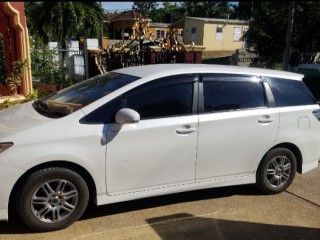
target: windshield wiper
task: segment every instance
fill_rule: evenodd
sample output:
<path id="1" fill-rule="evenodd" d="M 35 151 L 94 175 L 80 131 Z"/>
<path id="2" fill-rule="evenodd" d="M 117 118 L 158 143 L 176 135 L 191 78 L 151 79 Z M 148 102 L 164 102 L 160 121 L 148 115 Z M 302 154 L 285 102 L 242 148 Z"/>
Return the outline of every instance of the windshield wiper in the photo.
<path id="1" fill-rule="evenodd" d="M 41 100 L 38 100 L 34 102 L 35 107 L 36 109 L 41 111 L 41 113 L 46 114 L 46 115 L 51 113 L 51 111 L 46 102 L 45 102 Z"/>
<path id="2" fill-rule="evenodd" d="M 51 106 L 51 104 L 46 101 L 40 100 L 38 100 L 34 102 L 34 108 L 41 114 L 51 118 L 60 118 L 65 116 L 69 114 L 71 113 L 67 113 L 60 111 L 53 106 Z"/>

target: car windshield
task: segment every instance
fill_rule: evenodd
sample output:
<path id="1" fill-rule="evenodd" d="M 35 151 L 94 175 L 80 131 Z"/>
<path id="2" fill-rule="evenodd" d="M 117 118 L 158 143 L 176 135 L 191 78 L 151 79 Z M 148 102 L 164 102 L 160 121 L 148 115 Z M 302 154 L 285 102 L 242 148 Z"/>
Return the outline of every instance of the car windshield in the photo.
<path id="1" fill-rule="evenodd" d="M 53 118 L 57 118 L 65 116 L 74 112 L 110 93 L 118 89 L 127 84 L 139 79 L 138 77 L 129 75 L 110 72 L 78 83 L 45 98 L 35 101 L 33 105 L 36 110 L 41 114 Z"/>

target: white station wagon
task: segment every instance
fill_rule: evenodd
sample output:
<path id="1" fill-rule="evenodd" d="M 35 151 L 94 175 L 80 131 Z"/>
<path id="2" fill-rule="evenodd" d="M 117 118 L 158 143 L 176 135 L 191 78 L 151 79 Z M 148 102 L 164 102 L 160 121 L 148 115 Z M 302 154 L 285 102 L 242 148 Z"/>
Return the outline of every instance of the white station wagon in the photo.
<path id="1" fill-rule="evenodd" d="M 21 219 L 29 227 L 38 231 L 51 231 L 67 227 L 81 217 L 90 199 L 98 205 L 198 189 L 245 184 L 254 184 L 267 195 L 284 191 L 292 182 L 296 172 L 304 173 L 317 167 L 320 156 L 320 109 L 314 98 L 302 81 L 303 75 L 286 72 L 262 69 L 215 65 L 185 64 L 160 64 L 120 69 L 86 80 L 40 100 L 23 104 L 0 112 L 0 220 L 8 220 L 8 205 L 14 203 Z"/>

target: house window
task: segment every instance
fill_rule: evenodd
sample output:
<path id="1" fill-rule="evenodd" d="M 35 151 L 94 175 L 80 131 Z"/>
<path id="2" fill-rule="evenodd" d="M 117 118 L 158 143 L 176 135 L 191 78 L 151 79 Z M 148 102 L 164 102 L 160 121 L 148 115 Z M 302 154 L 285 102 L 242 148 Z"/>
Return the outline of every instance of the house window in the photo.
<path id="1" fill-rule="evenodd" d="M 156 38 L 164 38 L 165 36 L 165 30 L 161 29 L 156 29 Z"/>
<path id="2" fill-rule="evenodd" d="M 191 37 L 191 41 L 194 42 L 196 41 L 196 27 L 193 27 L 191 30 L 192 36 Z"/>
<path id="3" fill-rule="evenodd" d="M 217 27 L 216 30 L 216 40 L 222 40 L 223 38 L 223 28 L 221 27 Z"/>
<path id="4" fill-rule="evenodd" d="M 234 35 L 233 40 L 236 41 L 240 41 L 241 33 L 241 27 L 234 27 Z"/>

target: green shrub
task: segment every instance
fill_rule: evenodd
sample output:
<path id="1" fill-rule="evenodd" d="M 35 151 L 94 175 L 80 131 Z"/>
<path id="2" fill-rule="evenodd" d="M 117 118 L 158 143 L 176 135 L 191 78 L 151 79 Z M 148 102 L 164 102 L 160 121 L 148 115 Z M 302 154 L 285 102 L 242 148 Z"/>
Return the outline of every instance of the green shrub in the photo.
<path id="1" fill-rule="evenodd" d="M 11 73 L 7 79 L 8 84 L 11 92 L 17 95 L 19 85 L 20 87 L 22 83 L 22 79 L 23 75 L 27 68 L 29 63 L 28 59 L 23 60 L 25 61 L 19 60 L 15 61 L 13 64 L 13 68 Z"/>
<path id="2" fill-rule="evenodd" d="M 27 101 L 30 101 L 38 99 L 39 93 L 38 95 L 38 90 L 33 90 L 33 92 L 31 93 L 26 94 L 25 96 Z"/>
<path id="3" fill-rule="evenodd" d="M 68 77 L 68 69 L 64 67 L 62 62 L 59 58 L 58 51 L 46 49 L 45 48 L 41 50 L 33 49 L 31 52 L 31 65 L 33 77 L 41 82 L 39 83 L 55 86 L 60 89 L 70 86 L 72 82 Z"/>
<path id="4" fill-rule="evenodd" d="M 0 111 L 4 109 L 12 107 L 19 104 L 19 101 L 13 101 L 9 99 L 4 100 L 1 104 L 0 102 Z"/>

